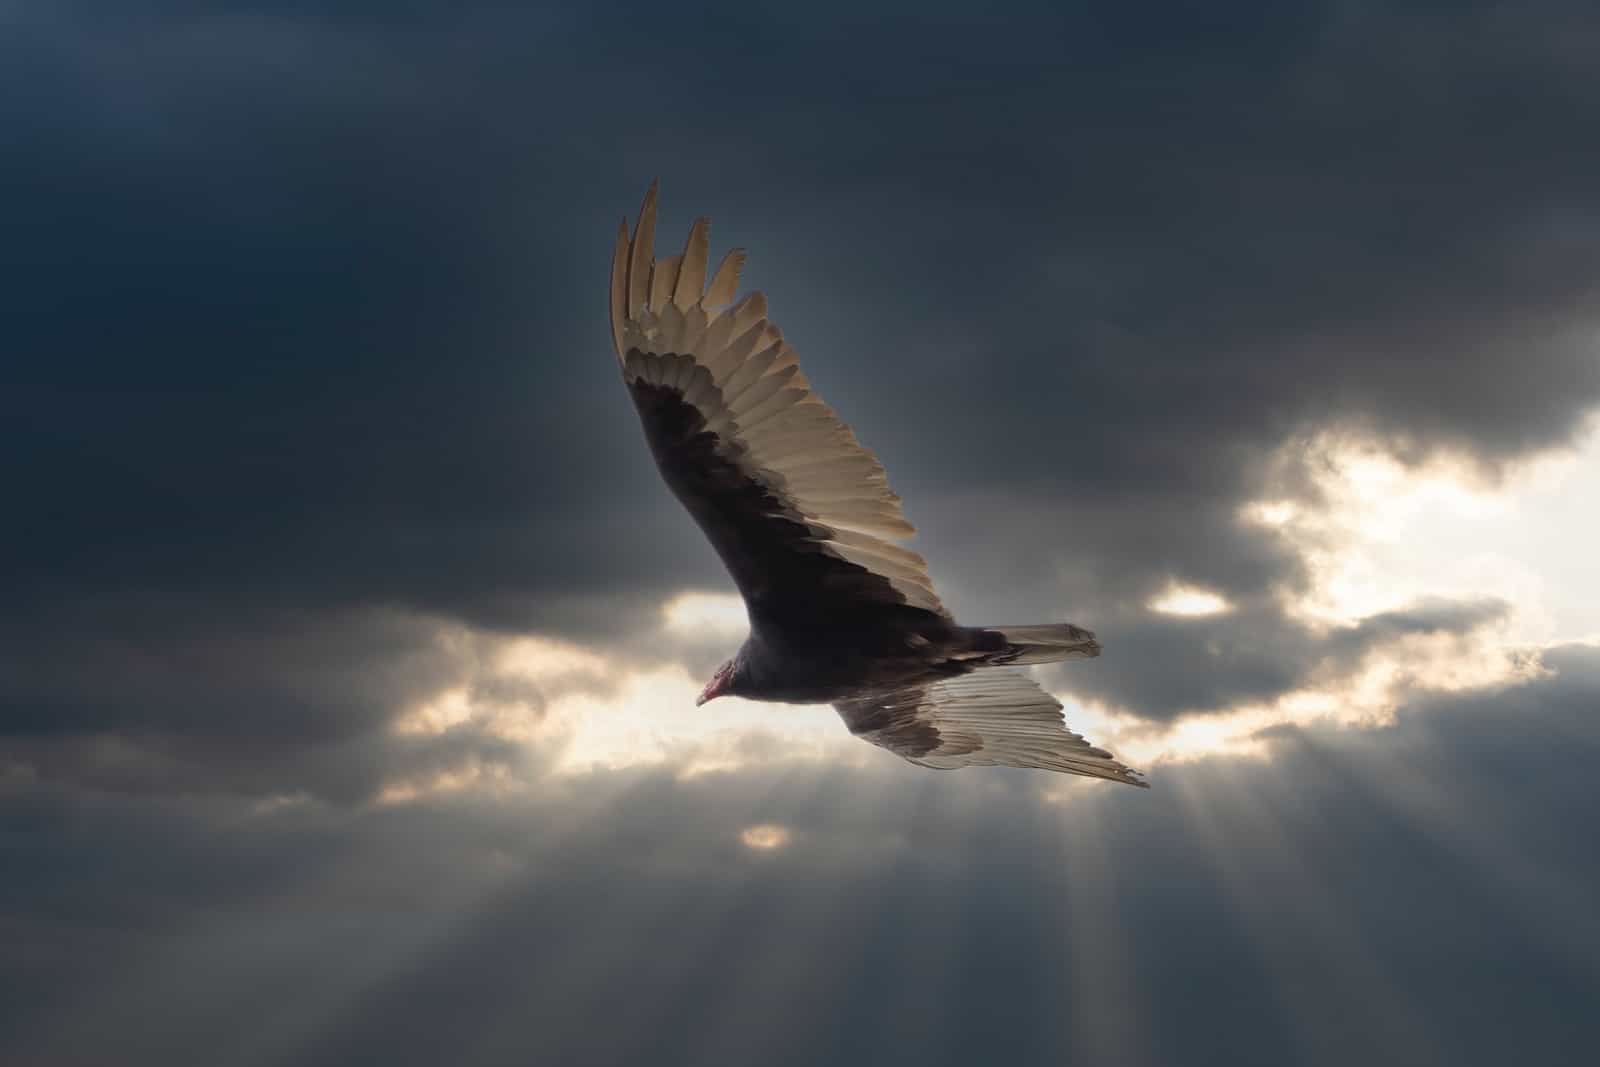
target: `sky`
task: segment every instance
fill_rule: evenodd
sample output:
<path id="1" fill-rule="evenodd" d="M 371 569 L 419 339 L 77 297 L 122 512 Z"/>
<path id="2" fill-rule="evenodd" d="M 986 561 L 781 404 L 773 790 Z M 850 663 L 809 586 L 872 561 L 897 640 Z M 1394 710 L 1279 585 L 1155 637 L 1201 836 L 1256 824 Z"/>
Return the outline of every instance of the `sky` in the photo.
<path id="1" fill-rule="evenodd" d="M 10 0 L 0 10 L 0 466 L 7 503 L 0 552 L 0 1061 L 39 1065 L 978 1063 L 1259 1064 L 1591 1063 L 1600 1034 L 1600 856 L 1590 832 L 1600 738 L 1600 186 L 1600 17 L 1574 3 L 586 4 Z M 812 383 L 888 468 L 944 603 L 968 623 L 1074 622 L 1098 633 L 1102 658 L 1035 669 L 1077 730 L 1148 773 L 1149 791 L 1008 768 L 924 771 L 850 737 L 832 710 L 692 698 L 743 637 L 743 611 L 714 554 L 656 475 L 609 350 L 605 289 L 616 224 L 660 178 L 662 247 L 709 214 L 714 253 L 737 244 Z"/>

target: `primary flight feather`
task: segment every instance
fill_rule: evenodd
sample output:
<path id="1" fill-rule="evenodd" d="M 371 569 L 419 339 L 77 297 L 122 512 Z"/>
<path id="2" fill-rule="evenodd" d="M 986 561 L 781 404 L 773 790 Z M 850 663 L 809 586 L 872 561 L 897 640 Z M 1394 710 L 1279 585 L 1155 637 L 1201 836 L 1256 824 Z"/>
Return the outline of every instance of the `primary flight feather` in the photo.
<path id="1" fill-rule="evenodd" d="M 745 601 L 751 627 L 748 639 L 706 686 L 697 704 L 727 694 L 758 700 L 833 704 L 852 733 L 922 766 L 944 769 L 983 764 L 1046 769 L 1144 785 L 1138 774 L 1065 727 L 1060 703 L 1038 686 L 1021 665 L 1096 656 L 1101 649 L 1090 632 L 1069 624 L 969 627 L 957 624 L 939 600 L 921 556 L 899 543 L 914 534 L 879 462 L 811 388 L 758 291 L 735 301 L 744 252 L 730 250 L 709 278 L 709 220 L 696 220 L 681 254 L 653 259 L 657 188 L 652 184 L 630 237 L 625 219 L 618 232 L 611 273 L 610 316 L 614 350 L 660 472 L 720 555 Z"/>

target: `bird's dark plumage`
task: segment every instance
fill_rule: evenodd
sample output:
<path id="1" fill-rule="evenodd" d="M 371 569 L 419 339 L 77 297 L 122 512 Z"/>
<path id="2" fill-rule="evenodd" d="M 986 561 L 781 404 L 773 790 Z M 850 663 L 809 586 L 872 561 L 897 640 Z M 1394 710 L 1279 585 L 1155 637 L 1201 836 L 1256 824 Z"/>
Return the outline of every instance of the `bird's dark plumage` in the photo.
<path id="1" fill-rule="evenodd" d="M 1064 728 L 1060 705 L 1014 665 L 1098 655 L 1093 635 L 1071 624 L 975 628 L 958 625 L 937 598 L 922 557 L 897 542 L 914 533 L 878 462 L 809 387 L 793 352 L 767 317 L 765 297 L 755 292 L 734 303 L 743 252 L 730 252 L 706 285 L 709 223 L 697 220 L 682 254 L 654 260 L 655 189 L 652 185 L 631 237 L 624 222 L 618 234 L 610 288 L 613 344 L 653 455 L 666 482 L 709 538 L 747 602 L 751 636 L 701 698 L 729 694 L 767 700 L 834 703 L 851 731 L 920 765 L 943 768 L 985 763 L 1035 767 L 1143 784 L 1134 772 Z"/>

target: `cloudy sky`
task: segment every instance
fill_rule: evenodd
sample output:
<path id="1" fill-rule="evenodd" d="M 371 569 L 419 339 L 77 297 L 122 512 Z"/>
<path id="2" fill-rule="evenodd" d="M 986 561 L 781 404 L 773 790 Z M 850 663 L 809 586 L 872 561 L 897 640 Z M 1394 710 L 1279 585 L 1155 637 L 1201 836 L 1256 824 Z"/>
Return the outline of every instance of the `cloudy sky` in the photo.
<path id="1" fill-rule="evenodd" d="M 0 539 L 0 1060 L 31 1064 L 975 1063 L 1586 1063 L 1600 1034 L 1600 852 L 1593 843 L 1600 689 L 1600 24 L 1589 4 L 1214 3 L 718 5 L 12 0 L 0 4 L 0 460 L 8 505 Z M 655 475 L 609 349 L 605 289 L 614 227 L 659 175 L 664 243 L 707 213 L 715 250 L 738 244 L 813 383 L 887 465 L 945 602 L 969 622 L 1072 620 L 1100 634 L 1102 659 L 1038 669 L 1077 729 L 1149 772 L 1149 792 L 1019 770 L 922 771 L 851 738 L 831 710 L 692 700 L 742 636 L 742 612 L 714 555 Z"/>

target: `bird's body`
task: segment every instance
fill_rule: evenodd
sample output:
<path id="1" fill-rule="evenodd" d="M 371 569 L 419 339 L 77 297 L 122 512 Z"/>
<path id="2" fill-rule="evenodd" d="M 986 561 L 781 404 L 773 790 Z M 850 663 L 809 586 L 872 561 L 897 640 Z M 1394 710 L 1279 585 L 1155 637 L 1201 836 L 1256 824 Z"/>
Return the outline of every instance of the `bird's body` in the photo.
<path id="1" fill-rule="evenodd" d="M 984 633 L 936 619 L 878 617 L 869 621 L 848 622 L 836 630 L 808 630 L 752 623 L 751 634 L 734 658 L 742 666 L 729 695 L 794 703 L 829 703 L 859 695 L 864 691 L 880 690 L 966 673 L 984 654 L 973 651 Z"/>
<path id="2" fill-rule="evenodd" d="M 1016 666 L 1099 654 L 1094 635 L 1068 623 L 1021 627 L 968 627 L 957 624 L 939 601 L 921 557 L 896 542 L 914 533 L 878 462 L 810 388 L 790 347 L 766 317 L 766 300 L 757 292 L 733 303 L 743 252 L 730 252 L 706 285 L 708 222 L 697 220 L 682 255 L 652 259 L 656 190 L 651 188 L 631 238 L 624 223 L 618 235 L 611 285 L 612 342 L 662 477 L 703 530 L 728 569 L 747 605 L 751 635 L 702 693 L 701 702 L 723 695 L 797 703 L 833 703 L 853 732 L 923 766 L 948 767 L 990 763 L 1051 769 L 1140 784 L 1137 774 L 1065 729 L 1058 704 Z"/>

